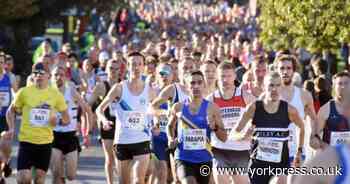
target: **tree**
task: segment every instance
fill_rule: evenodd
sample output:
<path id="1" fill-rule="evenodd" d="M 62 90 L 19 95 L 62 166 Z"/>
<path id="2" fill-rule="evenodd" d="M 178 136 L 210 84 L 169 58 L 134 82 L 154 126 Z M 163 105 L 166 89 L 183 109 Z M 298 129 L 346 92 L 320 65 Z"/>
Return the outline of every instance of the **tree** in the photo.
<path id="1" fill-rule="evenodd" d="M 260 37 L 264 45 L 275 49 L 278 48 L 294 48 L 301 47 L 306 48 L 313 52 L 319 52 L 329 50 L 333 51 L 340 48 L 342 42 L 348 43 L 350 40 L 350 0 L 259 0 L 259 6 L 261 10 L 261 15 L 259 20 L 262 30 Z"/>

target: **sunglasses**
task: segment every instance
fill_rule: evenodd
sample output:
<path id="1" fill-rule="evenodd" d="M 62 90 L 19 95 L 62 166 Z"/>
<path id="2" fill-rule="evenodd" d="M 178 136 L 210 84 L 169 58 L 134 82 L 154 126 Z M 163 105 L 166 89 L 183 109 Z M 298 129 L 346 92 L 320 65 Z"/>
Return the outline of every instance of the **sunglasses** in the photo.
<path id="1" fill-rule="evenodd" d="M 47 72 L 44 71 L 42 70 L 38 70 L 33 72 L 34 76 L 43 75 Z"/>
<path id="2" fill-rule="evenodd" d="M 170 75 L 169 72 L 161 71 L 158 73 L 162 76 L 166 76 Z"/>

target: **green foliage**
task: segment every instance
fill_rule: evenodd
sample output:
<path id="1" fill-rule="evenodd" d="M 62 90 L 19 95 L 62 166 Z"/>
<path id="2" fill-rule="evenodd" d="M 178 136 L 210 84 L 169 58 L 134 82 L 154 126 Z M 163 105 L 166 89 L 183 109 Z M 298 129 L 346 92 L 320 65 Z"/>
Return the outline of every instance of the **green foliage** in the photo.
<path id="1" fill-rule="evenodd" d="M 332 50 L 340 48 L 340 43 L 350 41 L 350 0 L 261 0 L 259 5 L 261 9 L 261 15 L 259 18 L 262 30 L 261 35 L 261 39 L 266 46 L 272 48 L 290 48 L 303 47 L 309 49 L 314 52 L 318 52 L 324 50 Z"/>

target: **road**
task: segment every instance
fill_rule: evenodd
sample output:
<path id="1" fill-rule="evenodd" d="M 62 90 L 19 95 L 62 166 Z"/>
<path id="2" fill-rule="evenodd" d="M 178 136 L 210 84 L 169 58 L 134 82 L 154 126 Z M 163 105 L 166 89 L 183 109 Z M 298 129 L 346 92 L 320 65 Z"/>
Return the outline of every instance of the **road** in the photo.
<path id="1" fill-rule="evenodd" d="M 100 144 L 95 140 L 97 139 L 93 137 L 92 146 L 87 149 L 83 150 L 79 158 L 79 163 L 77 180 L 69 182 L 66 183 L 73 184 L 106 184 L 104 172 L 104 158 L 102 149 Z M 19 143 L 15 143 L 13 148 L 12 155 L 12 163 L 11 161 L 12 168 L 16 168 L 17 154 L 18 147 L 17 144 Z M 6 179 L 7 184 L 16 184 L 16 169 L 14 169 L 12 176 Z M 52 182 L 52 176 L 50 170 L 47 177 L 46 183 L 51 184 Z"/>

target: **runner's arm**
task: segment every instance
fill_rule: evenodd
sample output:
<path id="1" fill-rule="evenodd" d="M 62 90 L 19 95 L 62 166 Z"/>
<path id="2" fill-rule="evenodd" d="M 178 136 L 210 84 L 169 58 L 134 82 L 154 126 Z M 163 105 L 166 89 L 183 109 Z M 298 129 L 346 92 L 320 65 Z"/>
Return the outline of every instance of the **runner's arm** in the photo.
<path id="1" fill-rule="evenodd" d="M 6 113 L 6 121 L 8 125 L 9 131 L 14 131 L 15 125 L 15 120 L 16 108 L 14 104 L 15 103 L 11 103 Z"/>
<path id="2" fill-rule="evenodd" d="M 86 121 L 83 121 L 84 125 L 81 126 L 85 127 L 85 129 L 83 133 L 83 135 L 87 135 L 89 132 L 91 127 L 92 121 L 93 112 L 92 112 L 91 108 L 88 103 L 87 104 L 75 89 L 73 89 L 72 92 L 73 97 L 75 101 L 77 101 L 78 104 L 81 108 L 84 115 L 86 119 Z"/>
<path id="3" fill-rule="evenodd" d="M 233 130 L 233 131 L 237 132 L 241 132 L 248 122 L 253 118 L 255 111 L 256 105 L 255 107 L 255 102 L 251 104 L 247 107 L 247 111 L 244 112 L 241 119 L 239 121 L 237 125 Z"/>
<path id="4" fill-rule="evenodd" d="M 304 140 L 305 132 L 304 123 L 300 116 L 299 115 L 297 109 L 295 107 L 288 105 L 288 113 L 290 121 L 294 122 L 299 128 L 300 129 L 299 134 L 299 139 L 298 148 L 303 148 L 304 144 Z M 299 152 L 299 149 L 298 150 Z"/>
<path id="5" fill-rule="evenodd" d="M 304 107 L 305 115 L 309 116 L 311 121 L 310 124 L 311 124 L 311 128 L 312 134 L 316 134 L 315 133 L 318 129 L 318 119 L 315 111 L 314 106 L 313 98 L 310 92 L 303 90 L 302 91 L 302 99 L 304 103 Z M 303 118 L 305 117 L 300 117 Z"/>
<path id="6" fill-rule="evenodd" d="M 108 93 L 106 97 L 103 100 L 96 110 L 96 114 L 98 118 L 101 122 L 105 122 L 108 121 L 104 114 L 105 109 L 106 109 L 111 102 L 115 99 L 120 97 L 121 95 L 122 90 L 121 88 L 121 84 L 115 84 Z"/>
<path id="7" fill-rule="evenodd" d="M 225 130 L 221 115 L 220 109 L 219 108 L 216 104 L 212 103 L 211 108 L 211 114 L 215 124 L 214 129 L 215 134 L 219 140 L 220 139 L 223 143 L 224 142 L 227 140 L 227 134 Z M 210 121 L 209 123 L 211 123 Z"/>
<path id="8" fill-rule="evenodd" d="M 177 113 L 179 112 L 181 107 L 181 103 L 177 103 L 171 108 L 169 120 L 167 127 L 167 135 L 169 142 L 172 141 L 174 141 L 176 139 L 175 136 L 175 131 L 177 123 L 178 117 L 177 118 Z"/>
<path id="9" fill-rule="evenodd" d="M 151 106 L 151 110 L 152 114 L 156 116 L 160 116 L 160 115 L 164 114 L 164 110 L 160 109 L 160 105 L 167 102 L 168 100 L 173 98 L 174 90 L 174 86 L 172 85 L 168 85 L 168 86 L 164 88 L 156 98 L 152 101 Z"/>

